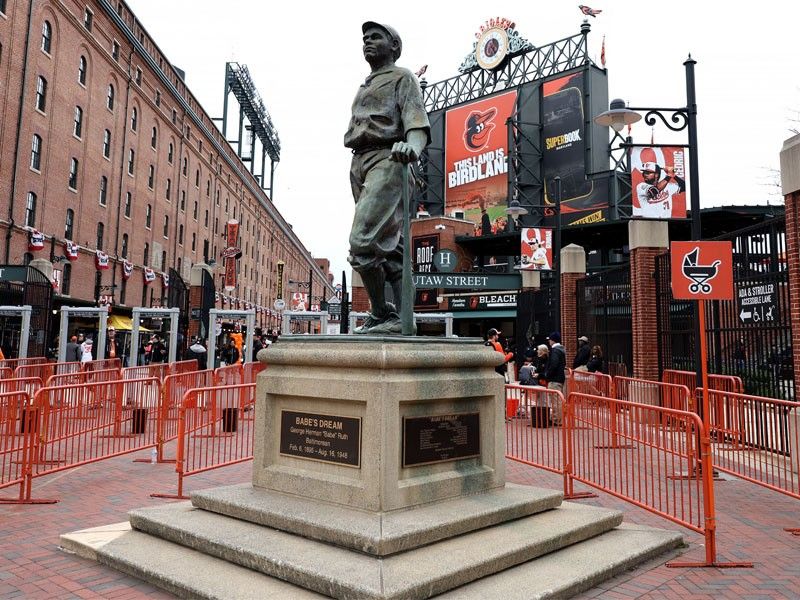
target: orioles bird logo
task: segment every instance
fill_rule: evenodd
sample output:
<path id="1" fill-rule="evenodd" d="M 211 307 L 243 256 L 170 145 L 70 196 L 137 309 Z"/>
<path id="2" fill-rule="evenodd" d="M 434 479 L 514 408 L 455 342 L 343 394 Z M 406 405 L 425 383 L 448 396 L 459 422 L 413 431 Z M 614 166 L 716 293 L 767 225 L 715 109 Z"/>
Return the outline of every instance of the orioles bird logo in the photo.
<path id="1" fill-rule="evenodd" d="M 464 137 L 465 143 L 467 148 L 473 151 L 479 151 L 488 144 L 491 132 L 495 127 L 493 120 L 497 113 L 497 108 L 489 108 L 485 112 L 475 111 L 471 112 L 466 120 Z"/>

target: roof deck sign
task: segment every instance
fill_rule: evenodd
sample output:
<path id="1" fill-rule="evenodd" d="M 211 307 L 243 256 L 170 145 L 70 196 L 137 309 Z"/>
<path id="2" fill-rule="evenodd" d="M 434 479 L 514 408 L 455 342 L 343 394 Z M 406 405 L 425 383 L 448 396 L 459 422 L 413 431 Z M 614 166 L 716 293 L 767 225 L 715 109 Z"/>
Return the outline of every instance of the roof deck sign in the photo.
<path id="1" fill-rule="evenodd" d="M 672 242 L 670 247 L 671 257 L 671 281 L 673 297 L 677 299 L 702 300 L 733 300 L 732 244 L 728 241 L 683 241 L 681 242 Z"/>

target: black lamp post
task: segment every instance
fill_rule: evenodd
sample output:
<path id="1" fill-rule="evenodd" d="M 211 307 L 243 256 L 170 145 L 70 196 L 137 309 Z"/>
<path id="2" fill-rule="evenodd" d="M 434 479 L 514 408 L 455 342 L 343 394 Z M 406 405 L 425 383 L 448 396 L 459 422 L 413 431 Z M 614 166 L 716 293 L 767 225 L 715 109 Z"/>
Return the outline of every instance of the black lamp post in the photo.
<path id="1" fill-rule="evenodd" d="M 702 240 L 700 205 L 699 176 L 697 133 L 697 112 L 694 67 L 696 61 L 689 56 L 684 63 L 686 79 L 686 106 L 677 108 L 646 108 L 626 107 L 624 100 L 616 99 L 610 103 L 610 109 L 594 118 L 594 122 L 599 125 L 611 127 L 615 132 L 614 140 L 625 127 L 642 119 L 640 112 L 645 112 L 644 120 L 647 125 L 652 126 L 659 120 L 669 129 L 674 132 L 687 131 L 688 144 L 670 144 L 668 145 L 687 148 L 689 152 L 690 182 L 691 240 Z M 706 333 L 699 330 L 698 308 L 695 303 L 694 308 L 695 334 L 694 353 L 697 372 L 697 386 L 702 387 L 700 344 L 700 336 Z M 621 148 L 652 146 L 645 144 L 632 144 L 630 139 L 623 139 Z"/>

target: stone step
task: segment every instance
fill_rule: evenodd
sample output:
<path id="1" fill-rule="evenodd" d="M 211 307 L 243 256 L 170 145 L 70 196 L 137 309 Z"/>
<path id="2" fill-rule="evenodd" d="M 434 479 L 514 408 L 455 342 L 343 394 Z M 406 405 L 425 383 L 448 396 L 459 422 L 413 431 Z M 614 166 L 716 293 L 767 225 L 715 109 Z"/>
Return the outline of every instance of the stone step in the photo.
<path id="1" fill-rule="evenodd" d="M 554 598 L 567 598 L 589 589 L 623 572 L 659 556 L 659 563 L 679 553 L 678 549 L 683 546 L 683 539 L 680 533 L 634 525 L 623 524 L 618 528 L 593 538 L 466 585 L 438 596 L 438 600 L 470 600 L 492 598 L 502 598 L 506 600 L 532 600 Z"/>
<path id="2" fill-rule="evenodd" d="M 315 591 L 338 598 L 380 599 L 427 598 L 609 531 L 621 523 L 623 514 L 614 510 L 563 503 L 560 508 L 497 525 L 384 558 L 372 556 L 191 507 L 188 502 L 132 511 L 129 516 L 133 528 Z M 112 542 L 97 552 L 113 557 L 115 550 Z"/>
<path id="3" fill-rule="evenodd" d="M 220 600 L 302 600 L 328 597 L 280 580 L 147 534 L 131 530 L 128 522 L 62 535 L 62 546 L 67 550 L 97 561 L 144 580 L 181 597 Z M 619 527 L 595 537 L 465 585 L 436 597 L 445 600 L 485 600 L 490 597 L 506 600 L 527 600 L 551 598 L 568 598 L 641 563 L 680 547 L 683 538 L 677 533 L 624 524 Z"/>
<path id="4" fill-rule="evenodd" d="M 563 494 L 553 490 L 508 484 L 503 487 L 484 492 L 388 513 L 374 513 L 296 496 L 244 484 L 198 491 L 192 494 L 191 501 L 194 507 L 367 553 L 384 556 L 408 550 L 507 521 L 528 516 L 558 507 L 562 502 Z"/>

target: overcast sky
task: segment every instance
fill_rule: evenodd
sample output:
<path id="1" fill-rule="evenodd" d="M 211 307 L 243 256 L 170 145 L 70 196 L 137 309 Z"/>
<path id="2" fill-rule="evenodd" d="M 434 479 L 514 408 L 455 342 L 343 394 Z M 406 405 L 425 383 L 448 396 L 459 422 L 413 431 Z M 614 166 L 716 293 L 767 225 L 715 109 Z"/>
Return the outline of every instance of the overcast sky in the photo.
<path id="1" fill-rule="evenodd" d="M 442 2 L 407 0 L 403 3 L 351 2 L 275 2 L 187 0 L 128 0 L 128 4 L 171 62 L 186 71 L 187 84 L 210 115 L 221 116 L 226 60 L 247 65 L 279 132 L 282 145 L 281 161 L 275 172 L 275 204 L 314 256 L 330 258 L 337 282 L 346 267 L 347 239 L 354 208 L 348 180 L 350 153 L 342 146 L 353 96 L 369 70 L 361 52 L 361 23 L 369 19 L 394 25 L 403 38 L 403 55 L 397 63 L 414 71 L 428 63 L 427 79 L 430 83 L 456 75 L 459 64 L 471 50 L 475 32 L 485 20 L 496 15 L 515 21 L 521 35 L 539 46 L 577 33 L 584 18 L 574 2 L 491 2 L 491 14 L 485 1 Z M 797 36 L 800 2 L 725 3 L 676 0 L 665 2 L 607 0 L 590 5 L 604 11 L 591 21 L 590 52 L 599 65 L 602 38 L 605 34 L 610 98 L 621 97 L 636 106 L 685 106 L 685 78 L 683 62 L 689 52 L 696 60 L 701 198 L 703 206 L 776 203 L 783 201 L 774 185 L 780 147 L 797 123 L 800 100 Z M 640 123 L 632 130 L 636 142 L 649 142 L 651 129 Z M 676 141 L 664 130 L 655 129 L 656 143 Z"/>

